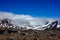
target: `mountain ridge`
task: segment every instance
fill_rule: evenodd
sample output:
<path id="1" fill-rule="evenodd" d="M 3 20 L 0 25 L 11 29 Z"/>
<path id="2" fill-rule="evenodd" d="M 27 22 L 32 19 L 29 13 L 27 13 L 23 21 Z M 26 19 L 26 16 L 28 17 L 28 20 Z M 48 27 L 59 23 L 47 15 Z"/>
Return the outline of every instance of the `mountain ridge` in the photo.
<path id="1" fill-rule="evenodd" d="M 19 29 L 28 29 L 39 30 L 52 29 L 56 28 L 60 28 L 60 21 L 54 21 L 50 23 L 48 20 L 45 24 L 45 25 L 40 26 L 42 25 L 24 25 L 26 26 L 22 25 L 18 26 L 12 24 L 10 19 L 6 19 L 8 18 L 1 20 L 0 21 L 0 26 L 9 26 L 14 28 L 17 27 Z"/>

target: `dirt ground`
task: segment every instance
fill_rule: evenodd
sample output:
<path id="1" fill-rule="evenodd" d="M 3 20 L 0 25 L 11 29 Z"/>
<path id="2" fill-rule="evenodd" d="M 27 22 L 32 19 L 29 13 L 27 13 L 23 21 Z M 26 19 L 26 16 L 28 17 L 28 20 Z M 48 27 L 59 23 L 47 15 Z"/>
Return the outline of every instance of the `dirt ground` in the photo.
<path id="1" fill-rule="evenodd" d="M 60 40 L 60 30 L 43 30 L 45 31 L 37 30 L 20 30 L 20 33 L 16 32 L 16 33 L 11 32 L 13 33 L 7 33 L 5 34 L 6 33 L 0 34 L 0 40 Z"/>

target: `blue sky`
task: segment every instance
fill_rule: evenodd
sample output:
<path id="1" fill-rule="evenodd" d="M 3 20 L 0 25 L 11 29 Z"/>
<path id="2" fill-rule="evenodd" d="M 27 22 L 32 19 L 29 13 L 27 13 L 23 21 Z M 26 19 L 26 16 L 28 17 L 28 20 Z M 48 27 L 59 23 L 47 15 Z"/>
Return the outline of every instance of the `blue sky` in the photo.
<path id="1" fill-rule="evenodd" d="M 21 14 L 30 15 L 34 17 L 47 17 L 60 18 L 60 0 L 0 0 L 0 11 L 3 12 L 12 12 L 16 14 Z"/>

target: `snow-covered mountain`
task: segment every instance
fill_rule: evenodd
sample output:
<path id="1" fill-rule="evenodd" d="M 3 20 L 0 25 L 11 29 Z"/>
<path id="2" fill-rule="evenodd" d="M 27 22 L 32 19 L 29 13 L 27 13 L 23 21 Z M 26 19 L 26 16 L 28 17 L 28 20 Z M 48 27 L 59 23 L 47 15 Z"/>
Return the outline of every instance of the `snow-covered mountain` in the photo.
<path id="1" fill-rule="evenodd" d="M 50 28 L 51 27 L 51 28 L 54 28 L 56 24 L 55 21 L 54 22 L 49 22 L 43 25 L 26 25 L 25 26 L 23 25 L 23 26 L 22 25 L 18 26 L 26 29 L 33 29 L 33 30 L 43 30 L 47 28 Z M 57 27 L 56 28 L 60 28 L 60 24 L 59 23 L 57 23 Z M 53 25 L 52 23 L 54 23 Z M 59 22 L 57 21 L 57 22 Z"/>
<path id="2" fill-rule="evenodd" d="M 20 23 L 20 25 L 14 25 L 15 23 L 13 24 L 10 19 L 4 19 L 0 21 L 0 26 L 5 26 L 6 27 L 7 26 L 13 27 L 14 26 L 14 28 L 17 28 L 17 29 L 33 29 L 33 30 L 43 30 L 47 28 L 52 29 L 52 28 L 60 28 L 60 21 L 52 21 L 51 23 L 50 21 L 46 21 L 46 20 L 44 21 L 37 20 L 41 22 L 38 25 L 36 24 L 36 25 L 33 25 L 34 24 L 34 22 L 37 23 L 36 21 L 33 22 L 32 20 L 32 23 L 30 24 L 30 22 L 22 20 L 19 22 Z M 2 21 L 2 22 L 1 21 Z M 21 23 L 20 22 L 21 22 Z M 42 23 L 41 23 L 42 22 Z M 11 23 L 12 23 L 12 24 Z M 32 23 L 33 23 L 33 24 Z"/>
<path id="3" fill-rule="evenodd" d="M 55 28 L 60 28 L 60 22 L 58 21 L 48 22 L 47 20 L 46 24 L 42 25 L 36 25 L 30 26 L 32 25 L 28 26 L 23 26 L 26 27 L 28 29 L 39 30 L 43 30 L 47 28 L 51 28 L 50 29 L 57 27 Z M 57 23 L 56 24 L 56 22 L 57 22 Z M 22 26 L 21 25 L 21 27 L 22 27 Z"/>

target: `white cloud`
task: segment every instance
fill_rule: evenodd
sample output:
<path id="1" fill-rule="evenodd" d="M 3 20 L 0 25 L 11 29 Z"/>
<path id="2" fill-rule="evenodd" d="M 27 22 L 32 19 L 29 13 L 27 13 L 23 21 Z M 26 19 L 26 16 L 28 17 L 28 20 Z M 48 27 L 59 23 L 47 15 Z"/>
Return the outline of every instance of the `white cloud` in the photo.
<path id="1" fill-rule="evenodd" d="M 0 12 L 0 19 L 9 18 L 10 19 L 14 17 L 15 15 L 13 13 L 9 12 Z"/>
<path id="2" fill-rule="evenodd" d="M 47 21 L 51 22 L 56 20 L 58 19 L 52 18 L 41 18 L 33 17 L 29 15 L 21 15 L 15 14 L 11 12 L 0 12 L 0 20 L 6 18 L 8 18 L 12 20 L 12 23 L 19 26 L 20 25 L 41 25 L 41 26 L 45 24 Z"/>

